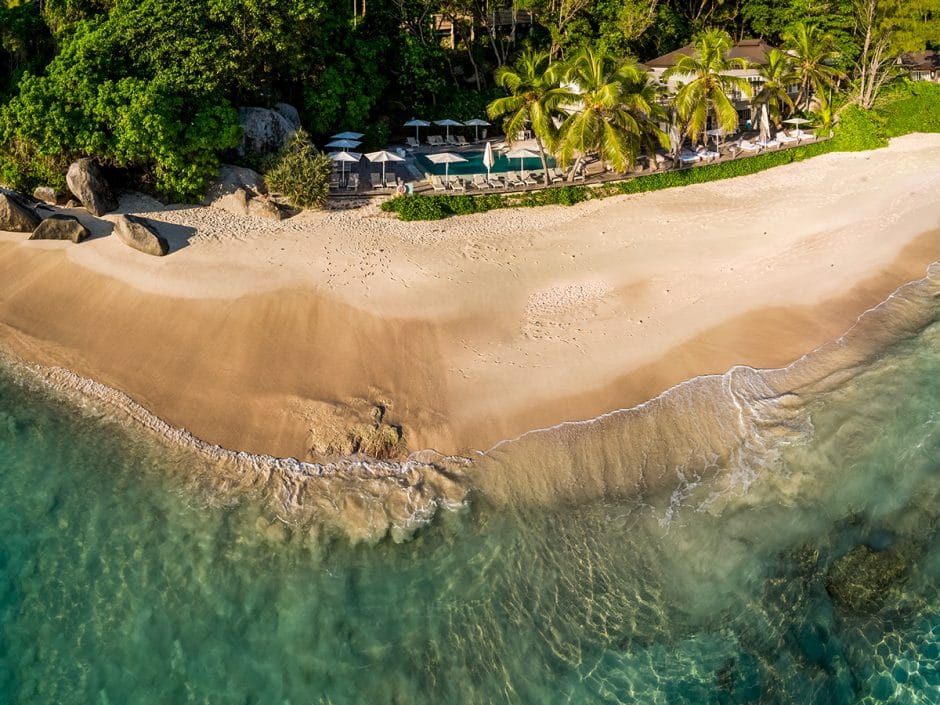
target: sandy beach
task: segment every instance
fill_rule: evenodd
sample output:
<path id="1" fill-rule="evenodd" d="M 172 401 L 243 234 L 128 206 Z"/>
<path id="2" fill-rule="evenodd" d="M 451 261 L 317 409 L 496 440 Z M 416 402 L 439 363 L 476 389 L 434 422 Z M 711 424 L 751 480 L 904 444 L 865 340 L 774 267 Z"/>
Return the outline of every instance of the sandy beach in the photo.
<path id="1" fill-rule="evenodd" d="M 589 202 L 568 208 L 515 209 L 426 223 L 401 223 L 372 205 L 349 211 L 308 212 L 280 223 L 235 216 L 208 208 L 166 207 L 140 196 L 125 196 L 121 209 L 154 219 L 174 245 L 170 256 L 155 259 L 131 250 L 109 235 L 109 223 L 81 215 L 96 236 L 80 245 L 26 241 L 23 234 L 0 233 L 0 343 L 28 362 L 66 367 L 124 392 L 167 422 L 229 449 L 316 460 L 312 441 L 384 409 L 384 421 L 402 427 L 407 448 L 467 454 L 528 431 L 641 403 L 689 377 L 723 371 L 736 364 L 779 367 L 843 333 L 863 313 L 940 259 L 940 135 L 910 135 L 879 151 L 828 155 L 745 178 Z"/>

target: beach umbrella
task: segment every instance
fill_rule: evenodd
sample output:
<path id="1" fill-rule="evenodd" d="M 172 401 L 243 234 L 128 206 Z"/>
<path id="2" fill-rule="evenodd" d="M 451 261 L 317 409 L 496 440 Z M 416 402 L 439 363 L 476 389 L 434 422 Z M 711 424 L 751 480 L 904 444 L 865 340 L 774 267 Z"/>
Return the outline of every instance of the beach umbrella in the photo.
<path id="1" fill-rule="evenodd" d="M 491 124 L 485 120 L 477 118 L 473 118 L 462 123 L 467 126 L 473 126 L 475 130 L 475 141 L 479 141 L 479 127 L 485 127 Z"/>
<path id="2" fill-rule="evenodd" d="M 672 124 L 669 130 L 670 145 L 671 145 L 670 153 L 674 158 L 679 153 L 681 146 L 682 139 L 679 128 L 677 124 Z"/>
<path id="3" fill-rule="evenodd" d="M 811 123 L 811 120 L 805 119 L 806 118 L 795 117 L 782 121 L 787 124 L 797 125 L 797 136 L 803 136 L 799 126 L 805 124 Z"/>
<path id="4" fill-rule="evenodd" d="M 449 131 L 450 127 L 462 127 L 463 123 L 451 119 L 435 120 L 434 123 L 439 126 L 445 126 L 446 132 L 446 137 L 449 138 Z"/>
<path id="5" fill-rule="evenodd" d="M 404 127 L 415 127 L 415 137 L 419 142 L 419 128 L 423 127 L 427 127 L 431 126 L 431 122 L 420 119 L 414 118 L 404 123 Z"/>
<path id="6" fill-rule="evenodd" d="M 382 164 L 382 182 L 385 183 L 386 171 L 386 162 L 397 162 L 404 161 L 404 158 L 397 154 L 386 150 L 376 151 L 378 152 L 367 153 L 363 156 L 371 162 Z"/>
<path id="7" fill-rule="evenodd" d="M 454 163 L 465 162 L 469 160 L 457 154 L 449 152 L 442 152 L 444 153 L 430 154 L 426 155 L 428 160 L 434 163 L 439 164 L 443 163 L 445 166 L 445 181 L 447 181 L 449 177 L 449 164 Z"/>
<path id="8" fill-rule="evenodd" d="M 359 146 L 361 142 L 357 140 L 346 138 L 338 138 L 324 145 L 328 148 L 335 148 L 343 150 L 352 149 Z"/>
<path id="9" fill-rule="evenodd" d="M 715 137 L 715 141 L 716 151 L 718 151 L 718 138 L 724 136 L 724 130 L 720 128 L 716 128 L 705 131 L 707 135 Z"/>
<path id="10" fill-rule="evenodd" d="M 341 163 L 342 180 L 345 184 L 345 163 L 355 163 L 360 161 L 362 155 L 360 153 L 344 151 L 330 153 L 328 156 L 332 161 Z"/>
<path id="11" fill-rule="evenodd" d="M 522 166 L 522 160 L 526 158 L 539 158 L 539 155 L 531 150 L 522 148 L 518 148 L 509 151 L 505 154 L 507 158 L 519 158 L 520 162 L 519 166 L 520 176 L 522 176 L 523 167 Z"/>
<path id="12" fill-rule="evenodd" d="M 760 142 L 765 143 L 769 141 L 770 137 L 770 124 L 768 108 L 767 104 L 765 102 L 761 107 L 760 123 L 759 127 L 760 131 Z"/>
<path id="13" fill-rule="evenodd" d="M 495 164 L 495 159 L 491 143 L 487 140 L 484 151 L 482 161 L 487 170 L 487 182 L 490 178 L 490 170 Z"/>
<path id="14" fill-rule="evenodd" d="M 353 132 L 349 131 L 344 131 L 330 136 L 333 139 L 342 139 L 357 140 L 361 139 L 364 135 L 364 133 Z"/>

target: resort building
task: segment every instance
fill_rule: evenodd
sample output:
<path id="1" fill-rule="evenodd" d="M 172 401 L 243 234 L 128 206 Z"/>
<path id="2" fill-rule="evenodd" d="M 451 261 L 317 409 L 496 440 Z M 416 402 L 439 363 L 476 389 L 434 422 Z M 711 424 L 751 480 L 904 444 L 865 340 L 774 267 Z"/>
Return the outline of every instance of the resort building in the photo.
<path id="1" fill-rule="evenodd" d="M 898 59 L 898 64 L 902 69 L 907 71 L 911 79 L 915 81 L 928 81 L 940 84 L 940 52 L 928 50 L 927 51 L 902 54 Z"/>
<path id="2" fill-rule="evenodd" d="M 727 52 L 726 59 L 743 58 L 751 64 L 752 68 L 731 70 L 730 74 L 744 77 L 751 85 L 753 96 L 758 92 L 763 84 L 763 80 L 756 67 L 766 62 L 768 53 L 774 48 L 762 39 L 746 39 L 738 42 Z M 675 95 L 679 85 L 690 78 L 679 75 L 672 76 L 667 83 L 662 80 L 663 74 L 669 69 L 675 66 L 681 56 L 693 56 L 694 46 L 690 44 L 649 61 L 644 64 L 665 87 L 669 96 Z M 740 91 L 734 90 L 729 96 L 734 104 L 742 124 L 756 120 L 756 116 L 752 114 L 752 106 L 749 98 Z M 795 95 L 799 87 L 793 86 L 790 90 Z"/>

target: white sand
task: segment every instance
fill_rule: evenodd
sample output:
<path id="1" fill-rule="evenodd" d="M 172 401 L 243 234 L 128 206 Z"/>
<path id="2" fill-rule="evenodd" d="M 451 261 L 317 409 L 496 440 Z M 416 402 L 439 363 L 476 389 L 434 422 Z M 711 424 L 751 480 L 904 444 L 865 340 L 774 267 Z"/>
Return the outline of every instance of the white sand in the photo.
<path id="1" fill-rule="evenodd" d="M 160 415 L 210 441 L 238 448 L 302 457 L 309 420 L 296 410 L 313 403 L 379 398 L 391 401 L 390 419 L 404 425 L 411 448 L 430 446 L 449 451 L 483 447 L 529 429 L 637 403 L 691 375 L 722 371 L 732 364 L 779 365 L 837 335 L 899 284 L 922 275 L 927 264 L 940 256 L 940 212 L 940 135 L 911 135 L 875 152 L 829 155 L 738 179 L 560 207 L 498 211 L 434 222 L 402 223 L 371 205 L 357 210 L 306 213 L 279 224 L 203 208 L 163 208 L 145 198 L 125 199 L 121 208 L 159 220 L 172 240 L 189 244 L 161 260 L 134 253 L 111 236 L 80 244 L 24 242 L 21 235 L 0 233 L 0 338 L 26 358 L 62 364 L 121 389 Z"/>

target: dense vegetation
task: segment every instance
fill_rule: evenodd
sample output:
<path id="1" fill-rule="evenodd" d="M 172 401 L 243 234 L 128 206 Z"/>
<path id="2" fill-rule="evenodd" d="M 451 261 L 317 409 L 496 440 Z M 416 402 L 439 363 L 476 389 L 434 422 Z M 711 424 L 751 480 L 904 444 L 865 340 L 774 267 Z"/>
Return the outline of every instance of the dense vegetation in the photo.
<path id="1" fill-rule="evenodd" d="M 803 89 L 794 107 L 772 91 L 760 98 L 776 116 L 792 109 L 818 109 L 823 123 L 846 101 L 874 106 L 898 51 L 923 49 L 940 38 L 940 0 L 481 0 L 362 0 L 341 3 L 317 0 L 0 0 L 0 181 L 23 189 L 41 182 L 60 186 L 68 161 L 89 154 L 144 187 L 175 199 L 199 197 L 221 158 L 231 159 L 239 137 L 235 107 L 287 102 L 297 106 L 315 141 L 341 128 L 366 131 L 366 144 L 381 148 L 409 117 L 464 119 L 485 114 L 536 125 L 541 149 L 556 152 L 567 164 L 593 152 L 617 169 L 632 163 L 636 155 L 664 142 L 654 87 L 636 64 L 700 38 L 713 50 L 738 37 L 761 37 L 799 53 L 797 64 L 780 63 L 772 81 L 798 80 Z M 700 79 L 675 106 L 684 134 L 698 135 L 706 121 L 731 118 L 715 86 L 721 55 L 696 57 Z M 555 135 L 551 119 L 574 80 L 582 110 Z M 837 90 L 831 102 L 810 106 L 809 92 L 827 96 L 829 86 Z M 527 10 L 514 25 L 496 10 Z M 543 92 L 533 104 L 532 87 Z M 454 29 L 438 32 L 439 21 Z"/>

